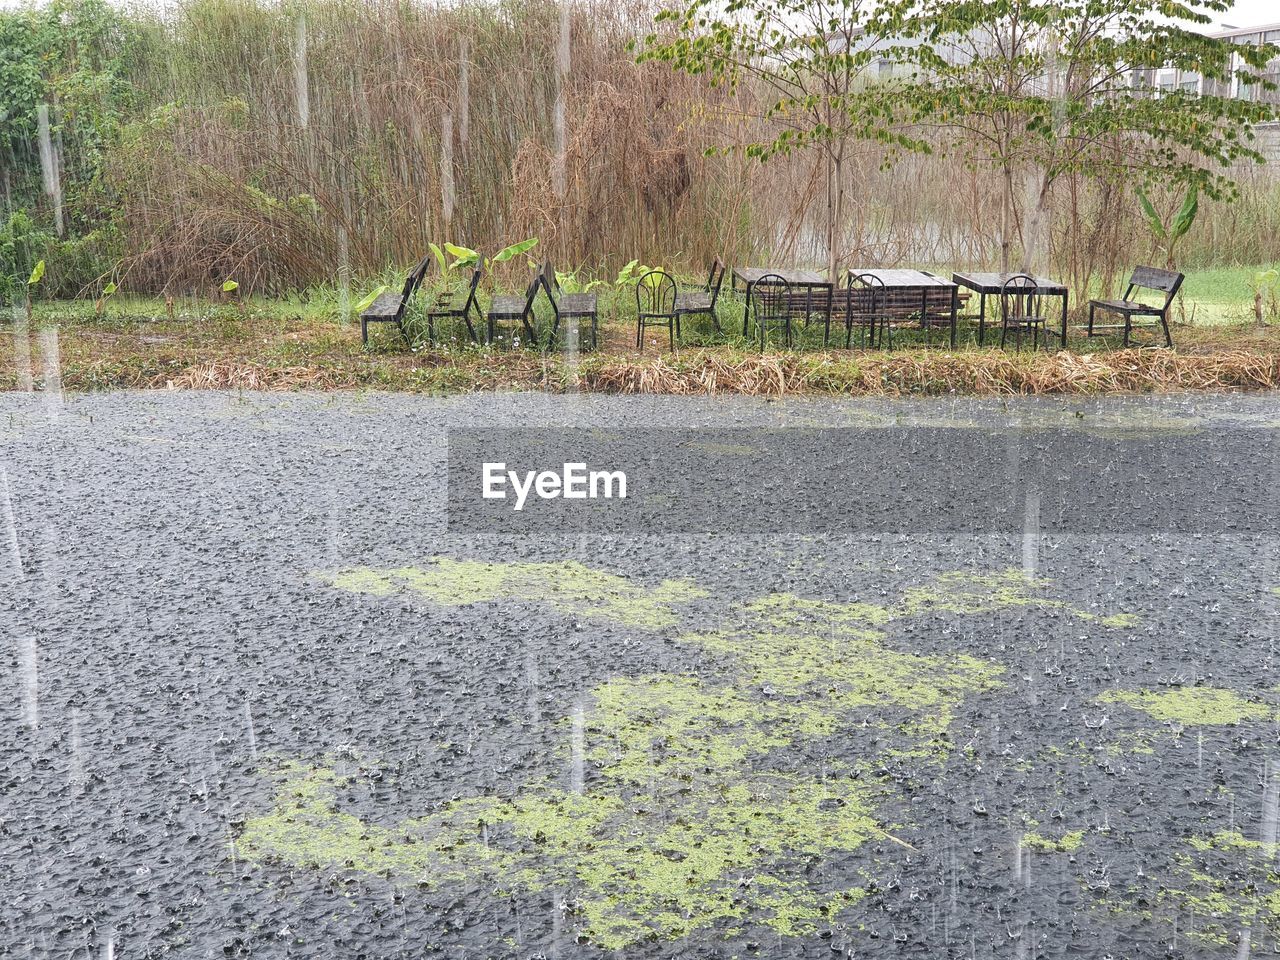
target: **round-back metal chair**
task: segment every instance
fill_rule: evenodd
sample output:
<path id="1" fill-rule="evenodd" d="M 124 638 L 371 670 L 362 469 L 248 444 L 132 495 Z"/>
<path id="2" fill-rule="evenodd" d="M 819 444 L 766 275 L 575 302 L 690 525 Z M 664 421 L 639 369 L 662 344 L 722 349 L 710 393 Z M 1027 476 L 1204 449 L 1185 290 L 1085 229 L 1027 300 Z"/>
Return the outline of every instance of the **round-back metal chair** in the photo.
<path id="1" fill-rule="evenodd" d="M 644 328 L 651 325 L 667 325 L 671 351 L 675 349 L 675 331 L 678 321 L 677 304 L 678 288 L 675 280 L 663 270 L 657 269 L 643 274 L 636 282 L 635 289 L 637 313 L 636 346 L 642 353 Z"/>
<path id="2" fill-rule="evenodd" d="M 846 282 L 846 349 L 850 349 L 853 325 L 856 321 L 860 328 L 860 346 L 864 346 L 868 340 L 871 347 L 876 346 L 876 331 L 879 324 L 881 343 L 892 349 L 892 331 L 889 322 L 887 289 L 882 279 L 874 274 L 864 273 L 855 275 L 851 273 Z"/>
<path id="3" fill-rule="evenodd" d="M 1005 347 L 1007 334 L 1012 326 L 1016 336 L 1016 353 L 1021 351 L 1023 330 L 1030 332 L 1033 353 L 1042 333 L 1047 337 L 1047 322 L 1043 309 L 1043 295 L 1033 277 L 1025 274 L 1016 274 L 1008 277 L 1001 286 L 1000 300 L 1002 325 L 1001 348 Z"/>
<path id="4" fill-rule="evenodd" d="M 751 308 L 760 337 L 761 351 L 765 349 L 767 338 L 767 331 L 770 325 L 779 326 L 783 329 L 786 347 L 790 348 L 792 340 L 792 323 L 793 307 L 791 286 L 782 276 L 775 274 L 767 274 L 751 284 L 748 293 Z"/>

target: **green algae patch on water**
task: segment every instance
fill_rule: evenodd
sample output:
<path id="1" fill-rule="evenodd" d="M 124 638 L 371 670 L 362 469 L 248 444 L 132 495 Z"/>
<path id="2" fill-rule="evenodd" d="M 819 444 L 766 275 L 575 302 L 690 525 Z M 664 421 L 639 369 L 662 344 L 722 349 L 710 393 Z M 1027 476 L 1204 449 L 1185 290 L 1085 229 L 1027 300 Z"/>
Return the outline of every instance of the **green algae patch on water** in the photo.
<path id="1" fill-rule="evenodd" d="M 567 890 L 578 905 L 572 915 L 581 935 L 606 950 L 687 936 L 695 931 L 765 927 L 782 936 L 806 936 L 865 897 L 865 869 L 838 883 L 817 879 L 812 865 L 886 840 L 910 847 L 887 820 L 887 804 L 902 802 L 894 784 L 873 772 L 887 756 L 932 764 L 950 757 L 952 719 L 967 697 L 1002 686 L 1003 666 L 965 654 L 916 653 L 895 649 L 887 636 L 896 621 L 938 610 L 970 614 L 1011 606 L 1044 606 L 1043 582 L 1008 573 L 981 575 L 955 573 L 907 596 L 898 606 L 810 599 L 782 593 L 731 604 L 727 629 L 685 633 L 680 640 L 717 654 L 717 674 L 703 678 L 665 672 L 616 678 L 593 688 L 579 722 L 557 724 L 566 735 L 550 760 L 558 768 L 580 759 L 584 766 L 583 792 L 567 792 L 546 779 L 528 782 L 507 796 L 464 799 L 389 827 L 363 821 L 337 803 L 348 791 L 331 769 L 298 765 L 284 776 L 272 811 L 248 822 L 240 842 L 251 857 L 303 866 L 336 865 L 430 886 L 456 881 L 513 891 Z M 380 596 L 408 591 L 442 604 L 478 603 L 510 597 L 539 600 L 566 614 L 603 617 L 627 625 L 661 628 L 675 623 L 680 604 L 706 595 L 686 580 L 647 588 L 578 564 L 492 564 L 441 559 L 420 568 L 347 570 L 326 578 L 337 587 Z M 794 769 L 796 758 L 831 736 L 841 736 L 855 756 L 814 770 Z M 1071 835 L 1044 843 L 1072 844 Z"/>
<path id="2" fill-rule="evenodd" d="M 965 571 L 951 571 L 940 574 L 928 584 L 907 588 L 901 600 L 891 611 L 893 618 L 909 617 L 938 612 L 965 615 L 977 615 L 1015 608 L 1034 608 L 1062 611 L 1075 618 L 1113 628 L 1134 627 L 1141 621 L 1134 613 L 1121 613 L 1102 616 L 1042 595 L 1052 584 L 1051 580 L 1031 576 L 1019 569 L 1009 568 L 999 571 L 980 573 Z"/>
<path id="3" fill-rule="evenodd" d="M 1021 846 L 1026 849 L 1049 853 L 1056 852 L 1073 852 L 1079 849 L 1083 843 L 1086 831 L 1081 830 L 1066 833 L 1056 839 L 1046 837 L 1034 832 L 1028 832 L 1024 834 L 1020 842 Z"/>
<path id="4" fill-rule="evenodd" d="M 1236 830 L 1223 830 L 1211 835 L 1190 838 L 1174 856 L 1156 899 L 1157 904 L 1194 915 L 1196 923 L 1184 927 L 1187 936 L 1194 940 L 1218 946 L 1234 943 L 1241 927 L 1254 928 L 1254 943 L 1262 949 L 1263 942 L 1280 940 L 1280 874 L 1277 870 L 1276 860 L 1280 845 L 1248 839 Z"/>
<path id="5" fill-rule="evenodd" d="M 1208 687 L 1183 687 L 1164 692 L 1140 691 L 1109 691 L 1098 696 L 1098 702 L 1119 703 L 1146 713 L 1159 722 L 1190 726 L 1234 725 L 1242 723 L 1269 720 L 1275 715 L 1274 709 L 1266 704 L 1248 700 L 1232 690 Z"/>
<path id="6" fill-rule="evenodd" d="M 676 606 L 709 595 L 690 580 L 666 580 L 653 587 L 638 586 L 627 579 L 571 561 L 552 563 L 503 563 L 437 558 L 424 567 L 378 568 L 358 567 L 318 575 L 335 588 L 382 597 L 401 592 L 420 595 L 439 605 L 458 606 L 507 599 L 527 600 L 547 603 L 563 613 L 610 620 L 626 626 L 647 629 L 663 629 L 677 622 Z"/>

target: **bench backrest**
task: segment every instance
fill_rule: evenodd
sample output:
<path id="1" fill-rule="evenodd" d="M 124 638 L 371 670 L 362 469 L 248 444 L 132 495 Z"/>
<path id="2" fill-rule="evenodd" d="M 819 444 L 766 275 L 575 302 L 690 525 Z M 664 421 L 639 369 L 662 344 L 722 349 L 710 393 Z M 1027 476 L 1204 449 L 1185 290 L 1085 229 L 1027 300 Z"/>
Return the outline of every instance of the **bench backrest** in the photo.
<path id="1" fill-rule="evenodd" d="M 432 256 L 428 253 L 410 272 L 406 278 L 397 308 L 396 321 L 402 320 L 404 312 L 412 298 L 424 280 L 429 268 Z"/>
<path id="2" fill-rule="evenodd" d="M 1124 299 L 1129 300 L 1136 288 L 1143 288 L 1162 292 L 1166 294 L 1166 307 L 1170 304 L 1185 279 L 1184 275 L 1174 271 L 1164 270 L 1148 266 L 1137 266 L 1133 273 Z"/>

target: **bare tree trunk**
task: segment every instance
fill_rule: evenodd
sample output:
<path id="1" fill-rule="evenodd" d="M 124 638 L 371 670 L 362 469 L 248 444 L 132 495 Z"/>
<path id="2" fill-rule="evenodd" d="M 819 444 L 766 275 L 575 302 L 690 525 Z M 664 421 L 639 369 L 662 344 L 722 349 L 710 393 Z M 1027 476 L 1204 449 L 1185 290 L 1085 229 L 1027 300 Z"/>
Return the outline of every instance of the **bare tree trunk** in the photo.
<path id="1" fill-rule="evenodd" d="M 841 247 L 845 214 L 845 188 L 843 175 L 844 165 L 844 143 L 835 150 L 828 152 L 828 221 L 827 240 L 828 250 L 827 267 L 828 279 L 833 286 L 837 283 L 843 251 Z"/>
<path id="2" fill-rule="evenodd" d="M 1047 171 L 1042 177 L 1034 201 L 1034 206 L 1027 219 L 1027 241 L 1024 245 L 1021 267 L 1022 272 L 1034 276 L 1041 265 L 1033 262 L 1042 255 L 1043 270 L 1047 273 L 1051 241 L 1051 232 L 1048 225 L 1050 214 L 1050 201 L 1053 182 Z"/>
<path id="3" fill-rule="evenodd" d="M 1007 274 L 1010 269 L 1011 257 L 1012 211 L 1013 195 L 1013 173 L 1012 164 L 1005 160 L 1002 171 L 1003 176 L 1002 191 L 1000 240 L 1001 250 L 1000 271 Z"/>
<path id="4" fill-rule="evenodd" d="M 827 262 L 828 273 L 830 282 L 835 283 L 835 272 L 837 268 L 836 238 L 838 211 L 836 178 L 838 174 L 839 163 L 832 149 L 828 147 L 825 151 L 827 171 L 826 212 L 827 217 L 826 230 Z"/>

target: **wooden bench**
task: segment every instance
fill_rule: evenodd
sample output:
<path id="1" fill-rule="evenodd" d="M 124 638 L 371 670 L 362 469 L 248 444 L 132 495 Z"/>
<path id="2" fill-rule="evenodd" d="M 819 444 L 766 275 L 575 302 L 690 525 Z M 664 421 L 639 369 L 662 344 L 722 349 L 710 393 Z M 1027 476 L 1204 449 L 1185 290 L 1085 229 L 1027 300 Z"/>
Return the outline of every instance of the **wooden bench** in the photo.
<path id="1" fill-rule="evenodd" d="M 1181 273 L 1140 265 L 1134 270 L 1125 294 L 1121 300 L 1093 300 L 1089 301 L 1088 336 L 1093 337 L 1096 330 L 1113 330 L 1120 329 L 1124 331 L 1123 346 L 1129 347 L 1134 317 L 1143 316 L 1156 317 L 1163 330 L 1168 348 L 1173 346 L 1168 321 L 1169 309 L 1185 278 Z M 1132 299 L 1137 290 L 1149 290 L 1165 293 L 1163 305 L 1148 304 Z M 1104 325 L 1094 323 L 1096 310 L 1121 315 L 1124 323 Z"/>
<path id="2" fill-rule="evenodd" d="M 368 345 L 368 324 L 378 322 L 390 322 L 396 324 L 407 345 L 410 341 L 404 326 L 404 316 L 409 303 L 426 276 L 431 258 L 429 254 L 409 273 L 400 292 L 387 291 L 378 296 L 374 301 L 360 316 L 362 344 Z"/>

